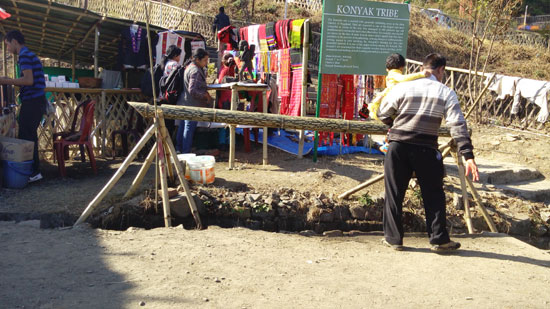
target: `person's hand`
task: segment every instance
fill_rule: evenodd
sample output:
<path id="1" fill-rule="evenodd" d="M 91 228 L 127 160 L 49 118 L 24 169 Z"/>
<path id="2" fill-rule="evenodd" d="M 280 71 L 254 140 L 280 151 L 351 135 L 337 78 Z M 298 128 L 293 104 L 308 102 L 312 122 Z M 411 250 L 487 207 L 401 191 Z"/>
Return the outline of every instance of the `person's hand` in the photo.
<path id="1" fill-rule="evenodd" d="M 474 159 L 468 159 L 466 162 L 466 171 L 465 173 L 466 177 L 470 175 L 471 173 L 472 177 L 472 180 L 475 181 L 479 181 L 479 177 L 478 168 L 476 164 Z"/>
<path id="2" fill-rule="evenodd" d="M 428 78 L 432 75 L 431 72 L 424 70 L 423 72 L 426 78 Z"/>

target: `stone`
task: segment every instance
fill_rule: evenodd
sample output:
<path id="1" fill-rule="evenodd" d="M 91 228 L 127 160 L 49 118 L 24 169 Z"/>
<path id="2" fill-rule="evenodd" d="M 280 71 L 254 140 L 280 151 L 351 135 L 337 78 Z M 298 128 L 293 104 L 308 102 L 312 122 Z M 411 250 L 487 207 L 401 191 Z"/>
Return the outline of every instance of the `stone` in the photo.
<path id="1" fill-rule="evenodd" d="M 269 197 L 268 198 L 264 200 L 265 204 L 270 205 L 268 206 L 273 206 L 274 201 L 273 198 Z"/>
<path id="2" fill-rule="evenodd" d="M 519 135 L 509 134 L 506 135 L 506 140 L 510 142 L 516 141 L 521 139 Z"/>
<path id="3" fill-rule="evenodd" d="M 319 218 L 320 221 L 323 222 L 329 223 L 334 221 L 334 213 L 332 212 L 322 212 Z"/>
<path id="4" fill-rule="evenodd" d="M 310 222 L 315 222 L 319 221 L 320 215 L 322 210 L 316 207 L 310 207 L 307 214 L 307 221 Z"/>
<path id="5" fill-rule="evenodd" d="M 287 218 L 289 213 L 288 209 L 285 207 L 278 207 L 277 210 L 277 214 L 278 216 L 283 218 Z"/>
<path id="6" fill-rule="evenodd" d="M 543 222 L 548 223 L 550 224 L 550 208 L 546 208 L 548 209 L 541 209 L 540 212 L 540 216 Z"/>
<path id="7" fill-rule="evenodd" d="M 313 198 L 313 205 L 316 207 L 320 207 L 324 206 L 323 202 L 318 198 Z"/>
<path id="8" fill-rule="evenodd" d="M 494 146 L 496 146 L 500 145 L 500 141 L 491 141 L 490 144 Z"/>
<path id="9" fill-rule="evenodd" d="M 240 219 L 246 219 L 251 218 L 251 209 L 249 208 L 244 207 L 240 206 L 238 206 L 234 208 L 235 212 Z"/>
<path id="10" fill-rule="evenodd" d="M 144 301 L 140 301 L 142 302 L 139 302 L 139 306 L 145 306 L 146 303 Z"/>
<path id="11" fill-rule="evenodd" d="M 537 237 L 541 237 L 547 234 L 548 232 L 548 228 L 546 226 L 542 225 L 537 225 L 533 230 L 533 234 Z"/>
<path id="12" fill-rule="evenodd" d="M 300 230 L 299 235 L 309 237 L 318 235 L 314 232 L 316 231 L 310 230 L 303 230 L 305 231 L 301 231 Z"/>
<path id="13" fill-rule="evenodd" d="M 350 210 L 351 216 L 352 218 L 361 220 L 365 220 L 367 211 L 365 207 L 359 206 L 353 206 L 348 210 Z"/>
<path id="14" fill-rule="evenodd" d="M 344 222 L 348 220 L 351 216 L 349 208 L 344 206 L 335 206 L 334 209 L 334 216 L 335 220 L 341 221 Z"/>
<path id="15" fill-rule="evenodd" d="M 330 230 L 332 231 L 327 231 L 323 232 L 323 236 L 330 237 L 340 237 L 344 235 L 342 231 L 340 230 Z"/>
<path id="16" fill-rule="evenodd" d="M 248 198 L 250 202 L 254 202 L 258 201 L 261 197 L 261 195 L 259 194 L 251 194 L 247 195 L 247 197 Z"/>
<path id="17" fill-rule="evenodd" d="M 525 236 L 529 236 L 529 235 L 531 228 L 531 221 L 528 215 L 524 214 L 518 214 L 516 217 L 511 219 L 509 233 L 510 234 L 520 235 Z"/>
<path id="18" fill-rule="evenodd" d="M 281 195 L 280 198 L 280 200 L 287 201 L 291 199 L 291 197 L 287 195 Z"/>
<path id="19" fill-rule="evenodd" d="M 187 197 L 184 195 L 178 195 L 170 200 L 170 206 L 171 216 L 185 218 L 192 214 L 188 203 Z M 200 214 L 206 214 L 206 210 L 204 205 L 201 199 L 196 195 L 192 193 L 192 196 L 194 200 L 198 210 Z"/>
<path id="20" fill-rule="evenodd" d="M 178 192 L 176 188 L 172 188 L 170 186 L 167 190 L 168 192 L 168 196 L 169 198 L 173 198 L 177 196 L 178 194 Z M 158 194 L 162 199 L 162 190 L 158 190 Z"/>
<path id="21" fill-rule="evenodd" d="M 214 282 L 219 283 L 222 281 L 220 279 L 216 277 L 214 280 Z"/>
<path id="22" fill-rule="evenodd" d="M 454 209 L 459 210 L 463 210 L 464 208 L 463 200 L 461 196 L 457 193 L 455 193 L 457 192 L 453 193 L 453 200 L 452 204 Z"/>

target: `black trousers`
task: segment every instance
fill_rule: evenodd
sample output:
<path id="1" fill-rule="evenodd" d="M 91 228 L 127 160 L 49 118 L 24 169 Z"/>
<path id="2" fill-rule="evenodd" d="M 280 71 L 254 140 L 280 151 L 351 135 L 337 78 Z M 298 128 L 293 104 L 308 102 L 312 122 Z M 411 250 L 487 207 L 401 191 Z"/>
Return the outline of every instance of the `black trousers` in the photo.
<path id="1" fill-rule="evenodd" d="M 39 172 L 38 138 L 37 129 L 39 125 L 46 108 L 46 97 L 40 97 L 22 101 L 18 122 L 19 128 L 19 134 L 17 138 L 34 142 L 33 163 L 33 175 Z"/>
<path id="2" fill-rule="evenodd" d="M 444 169 L 441 155 L 438 150 L 422 146 L 391 141 L 384 163 L 385 183 L 385 203 L 383 215 L 383 224 L 386 241 L 395 245 L 402 245 L 403 241 L 402 210 L 402 203 L 413 171 L 415 172 L 420 186 L 426 215 L 426 225 L 431 244 L 443 244 L 450 241 L 446 226 L 446 214 L 445 195 L 443 189 L 443 183 Z"/>

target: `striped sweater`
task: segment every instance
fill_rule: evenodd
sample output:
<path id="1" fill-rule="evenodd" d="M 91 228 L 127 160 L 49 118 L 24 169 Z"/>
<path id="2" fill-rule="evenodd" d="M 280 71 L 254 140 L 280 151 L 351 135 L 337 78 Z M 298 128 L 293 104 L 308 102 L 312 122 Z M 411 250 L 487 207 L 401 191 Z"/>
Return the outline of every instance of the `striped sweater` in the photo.
<path id="1" fill-rule="evenodd" d="M 392 127 L 389 133 L 389 140 L 425 146 L 437 149 L 438 130 L 444 118 L 450 130 L 451 136 L 456 142 L 460 153 L 467 159 L 474 158 L 473 149 L 466 122 L 461 110 L 457 96 L 455 92 L 440 82 L 432 74 L 431 78 L 425 78 L 397 84 L 384 99 L 377 114 L 380 120 Z"/>

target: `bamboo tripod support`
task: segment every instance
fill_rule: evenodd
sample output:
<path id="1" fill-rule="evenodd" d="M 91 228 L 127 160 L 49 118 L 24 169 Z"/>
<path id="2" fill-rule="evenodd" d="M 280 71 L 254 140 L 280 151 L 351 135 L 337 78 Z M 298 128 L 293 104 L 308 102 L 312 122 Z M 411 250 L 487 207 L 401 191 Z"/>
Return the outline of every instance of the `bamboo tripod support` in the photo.
<path id="1" fill-rule="evenodd" d="M 156 155 L 158 154 L 162 196 L 165 227 L 171 227 L 170 202 L 168 192 L 168 175 L 170 172 L 172 163 L 175 165 L 176 173 L 185 193 L 190 209 L 199 230 L 203 228 L 197 208 L 184 175 L 184 171 L 181 163 L 177 160 L 175 148 L 170 138 L 167 133 L 162 113 L 159 111 L 159 116 L 157 121 L 151 125 L 110 180 L 98 194 L 90 203 L 75 223 L 77 225 L 85 221 L 96 207 L 97 207 L 126 171 L 137 155 L 155 133 L 157 141 L 147 157 L 136 177 L 124 197 L 128 198 L 135 192 L 143 180 Z"/>

